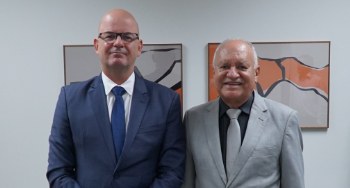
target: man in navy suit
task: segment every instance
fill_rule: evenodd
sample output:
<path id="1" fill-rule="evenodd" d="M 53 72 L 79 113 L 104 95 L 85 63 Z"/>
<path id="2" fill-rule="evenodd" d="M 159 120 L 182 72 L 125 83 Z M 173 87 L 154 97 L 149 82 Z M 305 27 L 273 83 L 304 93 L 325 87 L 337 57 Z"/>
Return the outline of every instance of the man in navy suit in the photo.
<path id="1" fill-rule="evenodd" d="M 134 17 L 127 11 L 120 9 L 114 9 L 107 13 L 100 22 L 98 38 L 94 39 L 94 47 L 99 58 L 102 70 L 102 74 L 86 81 L 69 85 L 62 88 L 58 100 L 54 116 L 51 133 L 49 140 L 50 147 L 49 152 L 47 177 L 51 187 L 98 188 L 175 188 L 180 187 L 183 181 L 185 154 L 185 139 L 183 127 L 181 123 L 181 106 L 179 96 L 173 91 L 163 86 L 146 80 L 134 72 L 135 59 L 141 54 L 143 44 L 139 37 L 138 25 Z M 114 86 L 122 86 L 126 92 L 122 95 L 125 113 L 125 137 L 120 154 L 116 155 L 115 142 L 116 137 L 111 124 L 113 106 L 116 99 L 112 92 Z"/>

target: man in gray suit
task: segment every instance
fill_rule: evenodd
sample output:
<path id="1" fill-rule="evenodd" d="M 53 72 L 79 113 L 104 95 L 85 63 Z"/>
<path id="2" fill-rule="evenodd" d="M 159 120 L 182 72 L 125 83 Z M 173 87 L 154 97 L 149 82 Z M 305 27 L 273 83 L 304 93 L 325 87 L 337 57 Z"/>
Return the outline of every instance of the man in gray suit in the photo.
<path id="1" fill-rule="evenodd" d="M 260 70 L 255 50 L 250 42 L 230 39 L 220 44 L 215 52 L 213 61 L 215 85 L 220 97 L 213 101 L 194 107 L 186 112 L 184 120 L 187 137 L 187 156 L 184 188 L 248 188 L 252 187 L 265 188 L 304 188 L 304 172 L 302 151 L 303 147 L 302 138 L 296 112 L 284 105 L 262 97 L 254 91 Z M 238 118 L 229 116 L 227 111 L 238 111 Z"/>

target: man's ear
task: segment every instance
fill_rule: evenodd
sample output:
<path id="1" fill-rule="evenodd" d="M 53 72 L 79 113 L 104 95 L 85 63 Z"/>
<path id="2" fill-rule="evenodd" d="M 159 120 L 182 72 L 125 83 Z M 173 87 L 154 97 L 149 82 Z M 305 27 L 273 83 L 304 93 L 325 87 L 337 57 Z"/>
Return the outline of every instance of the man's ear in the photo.
<path id="1" fill-rule="evenodd" d="M 143 42 L 140 38 L 138 46 L 138 56 L 140 56 L 143 48 Z"/>
<path id="2" fill-rule="evenodd" d="M 99 48 L 98 44 L 98 40 L 96 39 L 94 39 L 94 43 L 95 53 L 98 54 L 98 46 Z"/>
<path id="3" fill-rule="evenodd" d="M 258 81 L 258 77 L 260 73 L 260 66 L 258 65 L 255 69 L 255 80 L 256 84 Z"/>

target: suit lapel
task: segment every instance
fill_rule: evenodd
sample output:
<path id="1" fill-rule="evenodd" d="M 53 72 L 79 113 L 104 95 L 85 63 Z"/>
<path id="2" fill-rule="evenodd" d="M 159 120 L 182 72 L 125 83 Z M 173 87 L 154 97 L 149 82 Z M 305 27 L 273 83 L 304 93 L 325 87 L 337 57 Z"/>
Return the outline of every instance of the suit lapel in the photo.
<path id="1" fill-rule="evenodd" d="M 265 125 L 265 121 L 267 117 L 267 109 L 263 98 L 256 92 L 253 94 L 255 94 L 254 101 L 251 110 L 247 128 L 246 132 L 240 152 L 239 152 L 237 160 L 235 160 L 234 165 L 234 170 L 232 174 L 228 179 L 228 185 L 230 185 L 243 167 L 251 155 L 260 139 L 260 137 L 263 131 L 263 129 Z"/>
<path id="2" fill-rule="evenodd" d="M 106 146 L 107 146 L 109 152 L 109 156 L 111 156 L 111 160 L 113 161 L 113 164 L 116 164 L 115 152 L 114 151 L 113 140 L 111 131 L 111 127 L 108 114 L 108 110 L 104 88 L 101 76 L 97 76 L 99 77 L 96 77 L 90 88 L 88 92 L 88 98 L 90 102 L 95 115 L 96 120 L 98 124 L 98 126 L 104 138 Z"/>
<path id="3" fill-rule="evenodd" d="M 216 166 L 220 176 L 223 182 L 226 184 L 227 180 L 225 170 L 222 159 L 222 154 L 220 145 L 219 124 L 219 100 L 217 99 L 209 104 L 206 110 L 207 110 L 205 115 L 204 113 L 204 119 L 205 117 L 204 123 L 205 133 L 206 131 L 207 142 L 211 155 Z"/>
<path id="4" fill-rule="evenodd" d="M 133 94 L 132 98 L 132 102 L 130 111 L 130 115 L 127 133 L 125 142 L 121 156 L 118 162 L 117 167 L 120 165 L 120 160 L 121 162 L 124 158 L 126 152 L 127 153 L 131 148 L 131 146 L 133 142 L 141 124 L 143 116 L 146 110 L 149 99 L 149 95 L 148 95 L 146 86 L 144 81 L 139 75 L 135 73 L 135 82 Z"/>

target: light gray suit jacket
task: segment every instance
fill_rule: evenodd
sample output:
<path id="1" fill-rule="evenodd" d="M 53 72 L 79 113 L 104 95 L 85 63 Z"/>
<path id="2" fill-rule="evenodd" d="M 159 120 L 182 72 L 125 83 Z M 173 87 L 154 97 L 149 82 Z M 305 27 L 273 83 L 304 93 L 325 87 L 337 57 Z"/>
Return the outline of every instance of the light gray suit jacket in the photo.
<path id="1" fill-rule="evenodd" d="M 253 187 L 264 188 L 304 188 L 304 172 L 302 151 L 303 147 L 302 137 L 296 113 L 295 111 L 284 105 L 262 97 L 255 91 L 254 101 L 252 106 L 247 128 L 240 152 L 237 159 L 234 163 L 234 172 L 232 176 L 227 177 L 222 159 L 222 155 L 220 147 L 219 128 L 219 99 L 200 105 L 189 110 L 185 113 L 184 123 L 186 127 L 187 143 L 187 154 L 185 180 L 182 188 L 249 188 Z"/>

